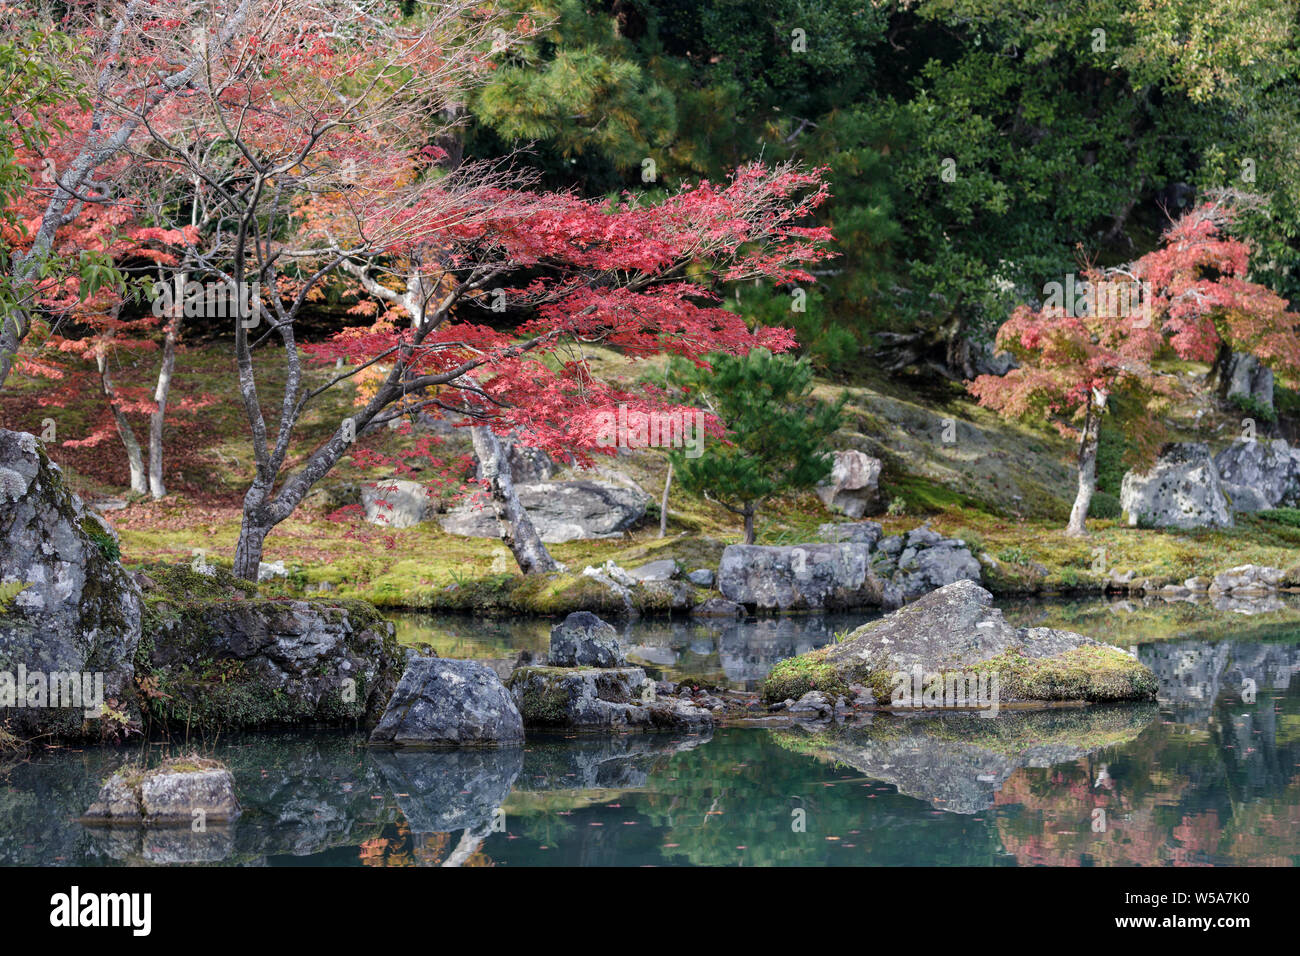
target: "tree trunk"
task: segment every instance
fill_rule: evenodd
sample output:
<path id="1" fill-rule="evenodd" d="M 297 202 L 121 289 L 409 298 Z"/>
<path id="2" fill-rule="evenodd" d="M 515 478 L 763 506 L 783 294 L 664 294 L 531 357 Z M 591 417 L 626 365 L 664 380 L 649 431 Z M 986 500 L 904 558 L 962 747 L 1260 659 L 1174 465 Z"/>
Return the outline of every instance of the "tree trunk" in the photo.
<path id="1" fill-rule="evenodd" d="M 480 476 L 487 482 L 503 543 L 511 550 L 520 568 L 525 574 L 542 573 L 557 571 L 559 567 L 541 540 L 531 520 L 516 495 L 509 469 L 505 443 L 486 426 L 475 426 L 470 429 L 475 450 L 480 463 Z"/>
<path id="2" fill-rule="evenodd" d="M 163 432 L 166 408 L 174 369 L 176 345 L 182 310 L 178 303 L 175 316 L 169 321 L 164 333 L 163 354 L 154 397 L 157 406 L 150 416 L 149 447 L 149 493 L 155 501 L 167 495 L 163 477 Z"/>
<path id="3" fill-rule="evenodd" d="M 1090 505 L 1096 486 L 1096 463 L 1101 417 L 1106 407 L 1107 394 L 1094 389 L 1088 405 L 1078 451 L 1078 490 L 1072 509 L 1066 533 L 1073 538 L 1087 536 L 1086 521 Z"/>
<path id="4" fill-rule="evenodd" d="M 146 474 L 140 445 L 125 415 L 119 407 L 109 368 L 106 349 L 102 348 L 96 356 L 96 360 L 103 393 L 111 411 L 119 435 L 125 450 L 130 474 L 130 488 L 133 493 L 144 494 L 148 492 Z"/>
<path id="5" fill-rule="evenodd" d="M 661 502 L 659 532 L 658 537 L 663 538 L 666 534 L 666 528 L 667 522 L 669 493 L 673 475 L 673 466 L 671 460 L 668 465 L 664 489 Z"/>
<path id="6" fill-rule="evenodd" d="M 235 555 L 233 572 L 236 577 L 256 583 L 262 558 L 265 540 L 271 529 L 271 523 L 258 520 L 256 516 L 250 516 L 249 509 L 245 508 L 241 521 L 241 529 Z"/>
<path id="7" fill-rule="evenodd" d="M 755 529 L 754 525 L 755 509 L 752 503 L 746 503 L 745 507 L 742 513 L 744 520 L 744 543 L 752 546 L 755 542 Z"/>

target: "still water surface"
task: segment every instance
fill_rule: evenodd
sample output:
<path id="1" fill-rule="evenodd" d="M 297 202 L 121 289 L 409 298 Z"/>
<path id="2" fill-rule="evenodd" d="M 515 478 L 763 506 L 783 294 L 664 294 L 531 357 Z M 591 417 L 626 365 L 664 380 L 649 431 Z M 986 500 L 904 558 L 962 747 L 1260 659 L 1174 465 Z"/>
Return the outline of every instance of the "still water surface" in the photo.
<path id="1" fill-rule="evenodd" d="M 524 748 L 485 751 L 389 753 L 369 750 L 361 732 L 256 734 L 188 742 L 230 766 L 245 813 L 235 825 L 202 833 L 87 829 L 76 822 L 106 776 L 128 759 L 183 750 L 184 740 L 131 748 L 56 751 L 0 771 L 0 864 L 485 865 L 1295 865 L 1300 857 L 1300 631 L 1288 609 L 1252 616 L 1209 609 L 1115 608 L 1099 602 L 1008 606 L 1013 621 L 1075 627 L 1133 648 L 1161 679 L 1159 704 L 998 716 L 879 717 L 850 728 L 722 728 L 709 735 L 531 736 Z M 623 631 L 632 655 L 661 676 L 754 687 L 775 660 L 822 644 L 865 619 L 856 615 L 705 626 L 640 623 Z M 428 643 L 447 656 L 502 657 L 546 647 L 547 624 L 425 618 L 399 621 L 403 639 Z"/>

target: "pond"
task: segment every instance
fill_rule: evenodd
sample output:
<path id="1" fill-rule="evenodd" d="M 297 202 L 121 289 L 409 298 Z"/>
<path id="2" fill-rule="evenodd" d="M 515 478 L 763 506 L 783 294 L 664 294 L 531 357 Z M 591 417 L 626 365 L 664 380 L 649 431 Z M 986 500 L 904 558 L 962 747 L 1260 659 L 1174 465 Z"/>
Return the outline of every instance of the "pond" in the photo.
<path id="1" fill-rule="evenodd" d="M 1261 614 L 1085 601 L 1007 605 L 1008 617 L 1024 623 L 1095 622 L 1089 632 L 1135 649 L 1161 679 L 1159 704 L 998 715 L 878 716 L 852 727 L 724 728 L 702 735 L 531 736 L 524 748 L 451 752 L 370 751 L 361 732 L 268 733 L 50 752 L 0 771 L 0 864 L 467 865 L 1295 865 L 1300 855 L 1300 631 L 1290 605 Z M 202 833 L 87 829 L 77 822 L 105 777 L 129 758 L 160 758 L 188 747 L 212 754 L 232 768 L 245 813 L 237 823 Z M 637 656 L 662 673 L 753 687 L 776 659 L 823 643 L 866 618 L 855 614 L 701 626 L 643 621 L 623 630 Z M 425 619 L 402 619 L 402 636 L 456 656 L 498 657 L 545 648 L 546 623 Z"/>

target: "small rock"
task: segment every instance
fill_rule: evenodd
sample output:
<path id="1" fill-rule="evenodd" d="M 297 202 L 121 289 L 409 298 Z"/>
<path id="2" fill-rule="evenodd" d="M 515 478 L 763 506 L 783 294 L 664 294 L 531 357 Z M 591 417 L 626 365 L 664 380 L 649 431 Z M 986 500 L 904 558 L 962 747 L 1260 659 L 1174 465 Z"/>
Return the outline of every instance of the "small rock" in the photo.
<path id="1" fill-rule="evenodd" d="M 692 615 L 696 617 L 711 618 L 740 618 L 745 616 L 745 610 L 741 605 L 720 597 L 712 597 L 694 608 Z"/>
<path id="2" fill-rule="evenodd" d="M 670 559 L 662 559 L 650 562 L 628 571 L 629 576 L 637 582 L 667 582 L 676 577 L 679 572 L 677 561 Z"/>
<path id="3" fill-rule="evenodd" d="M 715 579 L 715 574 L 711 569 L 701 568 L 689 572 L 686 577 L 689 582 L 698 587 L 709 588 L 713 587 Z"/>
<path id="4" fill-rule="evenodd" d="M 151 827 L 190 827 L 198 818 L 207 823 L 228 823 L 237 819 L 242 812 L 234 791 L 233 777 L 223 765 L 214 760 L 187 757 L 170 759 L 160 766 L 146 771 L 138 767 L 130 767 L 119 771 L 105 783 L 95 801 L 86 812 L 81 822 L 90 825 L 139 825 Z"/>
<path id="5" fill-rule="evenodd" d="M 614 628 L 591 612 L 580 611 L 569 614 L 564 621 L 553 628 L 550 637 L 549 664 L 558 667 L 594 667 L 611 668 L 625 666 L 627 662 Z"/>

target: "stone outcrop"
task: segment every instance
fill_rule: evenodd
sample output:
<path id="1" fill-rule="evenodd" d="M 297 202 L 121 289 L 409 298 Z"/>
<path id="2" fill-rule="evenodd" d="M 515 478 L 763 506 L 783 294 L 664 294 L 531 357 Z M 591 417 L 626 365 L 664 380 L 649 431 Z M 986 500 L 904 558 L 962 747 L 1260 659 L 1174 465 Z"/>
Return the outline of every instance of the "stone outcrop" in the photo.
<path id="1" fill-rule="evenodd" d="M 520 743 L 523 739 L 523 725 L 517 706 L 495 671 L 479 661 L 418 657 L 410 661 L 379 723 L 369 737 L 372 744 L 406 747 L 438 747 Z"/>
<path id="2" fill-rule="evenodd" d="M 1207 445 L 1200 443 L 1173 443 L 1165 446 L 1154 466 L 1146 472 L 1131 471 L 1125 474 L 1121 485 L 1120 502 L 1131 526 L 1172 527 L 1182 529 L 1232 526 L 1233 521 L 1218 469 Z"/>
<path id="3" fill-rule="evenodd" d="M 34 435 L 0 429 L 0 721 L 8 720 L 11 733 L 26 740 L 43 734 L 58 738 L 102 736 L 107 726 L 81 706 L 53 707 L 48 696 L 39 707 L 5 706 L 25 702 L 15 695 L 20 673 L 49 689 L 56 675 L 91 675 L 91 684 L 100 679 L 104 700 L 126 705 L 133 691 L 134 659 L 140 634 L 141 602 L 139 587 L 118 561 L 118 543 L 112 528 L 68 489 L 59 467 L 49 460 Z"/>
<path id="4" fill-rule="evenodd" d="M 413 526 L 425 520 L 432 510 L 432 503 L 425 486 L 417 482 L 403 479 L 389 479 L 373 484 L 364 485 L 361 490 L 361 500 L 365 510 L 365 519 L 370 523 L 393 528 L 405 528 Z"/>
<path id="5" fill-rule="evenodd" d="M 405 665 L 405 652 L 397 645 L 394 628 L 371 605 L 355 600 L 274 601 L 246 597 L 240 588 L 249 586 L 220 570 L 210 577 L 182 568 L 154 567 L 141 575 L 146 584 L 145 630 L 137 667 L 151 686 L 141 702 L 163 726 L 252 727 L 314 723 L 374 722 L 382 713 Z"/>
<path id="6" fill-rule="evenodd" d="M 562 667 L 588 667 L 609 668 L 625 666 L 626 659 L 614 627 L 588 611 L 578 611 L 570 614 L 551 630 L 548 661 L 551 666 Z"/>
<path id="7" fill-rule="evenodd" d="M 878 484 L 882 468 L 881 460 L 854 450 L 836 450 L 834 454 L 834 462 L 831 474 L 814 489 L 827 510 L 855 519 L 880 511 L 880 496 Z"/>
<path id="8" fill-rule="evenodd" d="M 1258 439 L 1254 441 L 1236 441 L 1218 453 L 1214 460 L 1233 510 L 1239 512 L 1256 511 L 1295 505 L 1300 499 L 1300 451 L 1293 449 L 1283 440 Z"/>
<path id="9" fill-rule="evenodd" d="M 130 767 L 117 772 L 102 787 L 96 799 L 83 816 L 82 822 L 88 825 L 171 827 L 191 828 L 198 819 L 203 825 L 232 823 L 242 814 L 231 773 L 218 761 L 194 757 L 173 758 L 153 769 Z"/>
<path id="10" fill-rule="evenodd" d="M 763 694 L 768 701 L 797 700 L 809 691 L 819 690 L 831 700 L 851 693 L 854 686 L 865 688 L 882 707 L 895 703 L 900 686 L 909 691 L 913 682 L 901 683 L 898 675 L 916 675 L 925 687 L 932 683 L 928 676 L 939 674 L 972 674 L 997 679 L 997 702 L 1076 700 L 1102 701 L 1152 699 L 1157 685 L 1149 670 L 1123 651 L 1072 632 L 1045 628 L 1014 628 L 1004 620 L 1001 611 L 992 606 L 992 594 L 973 582 L 962 580 L 939 589 L 898 610 L 851 633 L 845 640 L 778 663 L 764 681 Z M 920 706 L 925 702 L 913 700 L 909 706 Z"/>
<path id="11" fill-rule="evenodd" d="M 649 498 L 629 486 L 612 482 L 584 480 L 522 483 L 515 486 L 516 493 L 544 543 L 561 543 L 575 540 L 619 537 L 644 517 Z M 465 505 L 438 517 L 444 531 L 461 536 L 495 538 L 499 532 L 494 514 L 490 508 Z"/>
<path id="12" fill-rule="evenodd" d="M 724 550 L 718 573 L 718 588 L 729 601 L 763 610 L 841 609 L 875 605 L 897 607 L 956 580 L 980 580 L 980 564 L 962 540 L 945 538 L 924 525 L 904 534 L 883 538 L 879 524 L 865 523 L 822 526 L 823 536 L 836 538 L 840 542 L 778 546 L 732 545 Z"/>
<path id="13" fill-rule="evenodd" d="M 665 730 L 696 731 L 713 728 L 713 716 L 709 711 L 675 698 L 655 698 L 654 683 L 647 680 L 644 670 L 635 667 L 588 668 L 520 667 L 512 674 L 508 682 L 526 727 L 539 729 L 609 731 L 634 730 Z"/>

